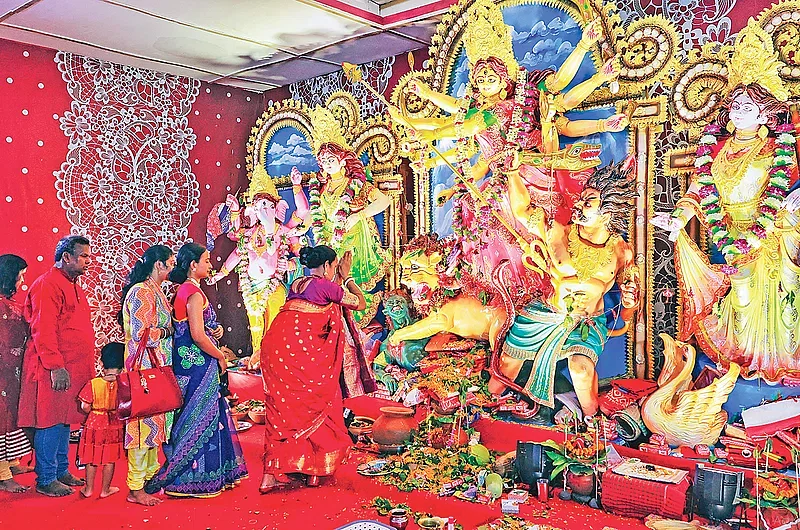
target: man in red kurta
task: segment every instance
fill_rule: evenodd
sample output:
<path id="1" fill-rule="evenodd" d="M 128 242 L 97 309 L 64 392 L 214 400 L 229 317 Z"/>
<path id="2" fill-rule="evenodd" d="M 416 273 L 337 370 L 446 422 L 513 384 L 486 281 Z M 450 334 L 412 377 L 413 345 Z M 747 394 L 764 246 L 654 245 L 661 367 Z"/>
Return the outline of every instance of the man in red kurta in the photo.
<path id="1" fill-rule="evenodd" d="M 87 269 L 91 261 L 89 242 L 85 237 L 72 235 L 61 239 L 56 247 L 54 267 L 34 281 L 29 290 L 24 306 L 24 315 L 31 327 L 31 335 L 24 357 L 18 421 L 19 427 L 35 427 L 34 447 L 36 452 L 36 491 L 49 496 L 64 496 L 73 492 L 70 486 L 82 485 L 83 481 L 72 475 L 68 470 L 69 423 L 81 423 L 84 417 L 77 406 L 77 393 L 94 376 L 94 357 L 95 339 L 87 297 L 76 281 Z"/>

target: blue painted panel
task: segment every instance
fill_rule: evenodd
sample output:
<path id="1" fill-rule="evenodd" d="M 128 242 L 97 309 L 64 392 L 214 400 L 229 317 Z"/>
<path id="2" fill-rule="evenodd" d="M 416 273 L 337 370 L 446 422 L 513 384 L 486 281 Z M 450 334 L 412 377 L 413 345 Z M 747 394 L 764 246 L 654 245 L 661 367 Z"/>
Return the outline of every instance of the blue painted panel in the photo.
<path id="1" fill-rule="evenodd" d="M 303 173 L 315 172 L 319 170 L 316 160 L 308 140 L 295 127 L 283 127 L 276 131 L 268 143 L 266 153 L 265 168 L 271 177 L 288 176 L 295 165 Z"/>

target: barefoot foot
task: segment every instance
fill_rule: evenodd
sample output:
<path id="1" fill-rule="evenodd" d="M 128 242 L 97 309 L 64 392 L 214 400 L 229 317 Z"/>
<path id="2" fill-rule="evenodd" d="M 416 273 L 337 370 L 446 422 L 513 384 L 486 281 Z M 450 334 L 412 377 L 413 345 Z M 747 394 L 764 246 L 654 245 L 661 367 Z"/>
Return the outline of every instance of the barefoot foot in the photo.
<path id="1" fill-rule="evenodd" d="M 154 496 L 148 494 L 143 491 L 145 490 L 133 490 L 129 492 L 129 493 L 125 501 L 129 502 L 139 504 L 146 506 L 154 506 L 161 503 L 162 500 Z"/>
<path id="2" fill-rule="evenodd" d="M 29 473 L 34 471 L 34 467 L 27 465 L 19 465 L 17 466 L 10 466 L 10 470 L 13 475 L 19 475 Z"/>
<path id="3" fill-rule="evenodd" d="M 119 492 L 120 491 L 118 487 L 110 486 L 112 487 L 109 487 L 108 491 L 101 491 L 99 498 L 106 498 Z"/>
<path id="4" fill-rule="evenodd" d="M 85 485 L 85 480 L 76 477 L 68 472 L 62 476 L 58 478 L 58 482 L 68 486 L 72 486 L 76 487 Z"/>
<path id="5" fill-rule="evenodd" d="M 265 474 L 260 485 L 259 491 L 262 495 L 278 489 L 282 489 L 287 487 L 293 482 L 290 478 L 284 475 L 276 476 L 272 474 Z"/>
<path id="6" fill-rule="evenodd" d="M 61 497 L 69 495 L 73 493 L 73 489 L 69 487 L 57 480 L 56 480 L 46 485 L 39 485 L 36 487 L 36 491 L 41 494 L 52 497 Z"/>
<path id="7" fill-rule="evenodd" d="M 0 491 L 5 491 L 13 493 L 23 493 L 31 489 L 18 483 L 13 479 L 4 480 L 0 481 Z"/>
<path id="8" fill-rule="evenodd" d="M 90 498 L 92 495 L 92 490 L 90 489 L 85 485 L 79 490 L 79 494 L 84 498 Z"/>

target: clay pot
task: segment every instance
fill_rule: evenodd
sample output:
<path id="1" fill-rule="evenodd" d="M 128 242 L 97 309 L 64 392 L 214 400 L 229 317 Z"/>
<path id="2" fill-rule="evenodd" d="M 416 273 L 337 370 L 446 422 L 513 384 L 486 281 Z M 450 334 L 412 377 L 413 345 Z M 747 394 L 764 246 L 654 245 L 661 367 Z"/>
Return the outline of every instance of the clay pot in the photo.
<path id="1" fill-rule="evenodd" d="M 396 508 L 390 511 L 389 525 L 393 528 L 400 530 L 404 530 L 407 526 L 409 521 L 406 509 Z M 391 407 L 385 407 L 388 408 L 393 408 Z"/>
<path id="2" fill-rule="evenodd" d="M 256 424 L 265 424 L 265 420 L 266 412 L 262 410 L 263 411 L 257 411 L 249 410 L 248 415 L 252 421 Z"/>
<path id="3" fill-rule="evenodd" d="M 410 408 L 398 406 L 387 406 L 380 409 L 382 415 L 374 422 L 372 430 L 372 435 L 373 441 L 382 447 L 388 447 L 395 448 L 403 445 L 410 441 L 412 433 L 417 427 L 417 423 L 414 418 L 414 410 Z"/>
<path id="4" fill-rule="evenodd" d="M 595 477 L 593 472 L 586 474 L 579 474 L 573 473 L 570 469 L 566 469 L 566 485 L 571 489 L 574 494 L 585 496 L 590 496 L 594 495 L 594 481 Z"/>

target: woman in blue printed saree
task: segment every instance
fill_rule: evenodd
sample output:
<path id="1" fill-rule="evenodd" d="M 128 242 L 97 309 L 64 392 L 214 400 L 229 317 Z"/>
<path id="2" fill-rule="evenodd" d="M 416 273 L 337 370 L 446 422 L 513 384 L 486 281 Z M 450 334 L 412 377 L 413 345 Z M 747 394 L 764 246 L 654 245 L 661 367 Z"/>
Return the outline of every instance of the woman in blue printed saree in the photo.
<path id="1" fill-rule="evenodd" d="M 180 285 L 174 303 L 174 323 L 175 327 L 173 367 L 184 397 L 184 404 L 176 415 L 169 443 L 164 446 L 166 461 L 156 476 L 146 484 L 145 490 L 150 493 L 163 489 L 168 496 L 212 497 L 237 484 L 247 473 L 241 449 L 227 401 L 220 394 L 220 372 L 226 370 L 226 361 L 215 340 L 222 336 L 222 329 L 211 306 L 199 286 L 201 280 L 208 277 L 212 265 L 206 248 L 196 243 L 187 243 L 179 251 L 176 265 L 169 278 Z"/>

